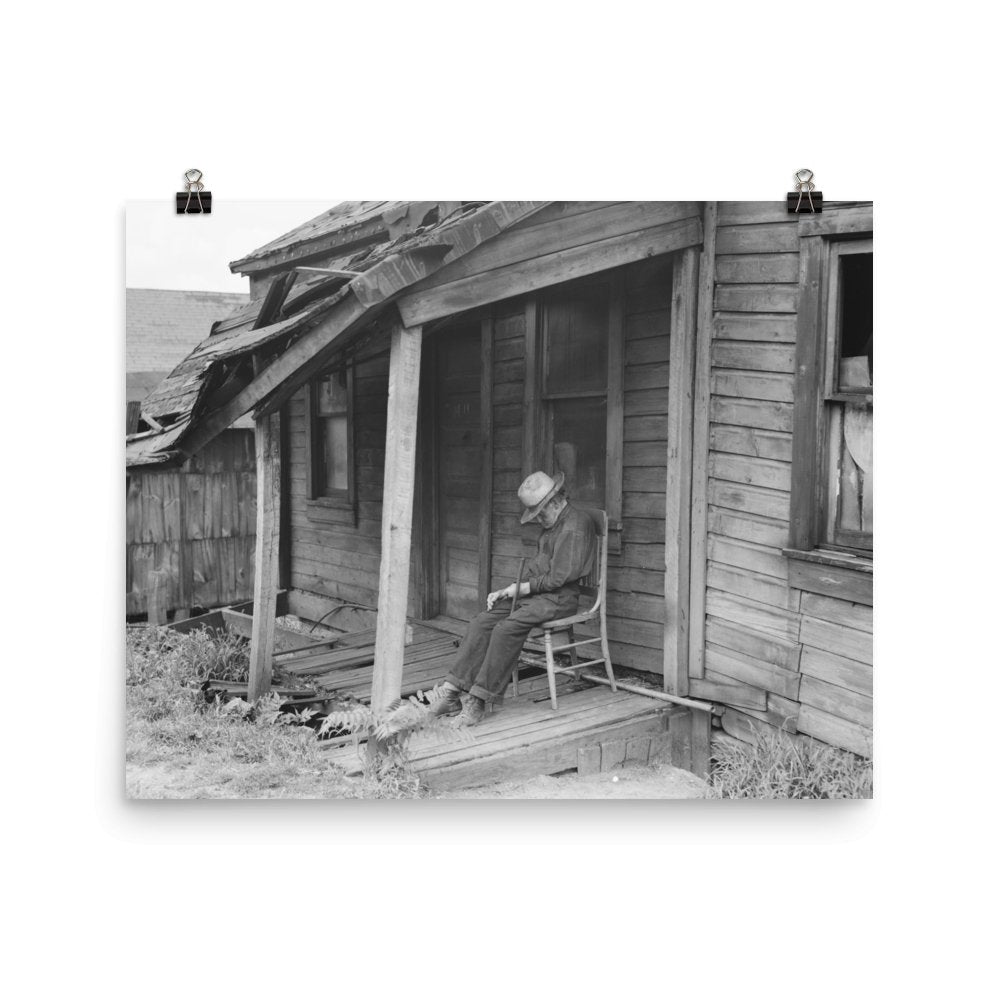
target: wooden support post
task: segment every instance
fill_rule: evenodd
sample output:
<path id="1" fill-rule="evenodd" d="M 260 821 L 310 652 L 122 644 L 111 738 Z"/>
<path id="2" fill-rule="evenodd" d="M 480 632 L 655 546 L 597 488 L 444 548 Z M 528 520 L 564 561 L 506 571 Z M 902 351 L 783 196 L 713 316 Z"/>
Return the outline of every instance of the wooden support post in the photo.
<path id="1" fill-rule="evenodd" d="M 696 340 L 699 249 L 689 248 L 678 253 L 674 266 L 669 368 L 666 512 L 665 527 L 665 564 L 664 687 L 668 693 L 684 696 L 688 692 L 689 647 L 692 439 Z"/>
<path id="2" fill-rule="evenodd" d="M 711 356 L 714 327 L 714 297 L 716 238 L 718 211 L 717 202 L 705 202 L 703 222 L 704 244 L 700 260 L 695 361 L 695 389 L 694 393 L 691 504 L 691 536 L 689 678 L 704 678 L 706 583 L 707 579 L 708 477 L 711 389 Z"/>
<path id="3" fill-rule="evenodd" d="M 414 490 L 414 480 L 422 337 L 422 327 L 406 328 L 399 326 L 392 331 L 390 354 L 379 592 L 371 708 L 378 713 L 400 697 L 405 640 Z"/>
<path id="4" fill-rule="evenodd" d="M 257 419 L 255 433 L 257 505 L 253 621 L 252 627 L 248 695 L 251 703 L 270 691 L 278 585 L 281 492 L 280 413 L 273 413 Z"/>
<path id="5" fill-rule="evenodd" d="M 494 327 L 492 311 L 481 323 L 480 435 L 481 445 L 479 524 L 479 602 L 484 607 L 492 582 L 492 541 L 494 434 L 493 427 Z"/>

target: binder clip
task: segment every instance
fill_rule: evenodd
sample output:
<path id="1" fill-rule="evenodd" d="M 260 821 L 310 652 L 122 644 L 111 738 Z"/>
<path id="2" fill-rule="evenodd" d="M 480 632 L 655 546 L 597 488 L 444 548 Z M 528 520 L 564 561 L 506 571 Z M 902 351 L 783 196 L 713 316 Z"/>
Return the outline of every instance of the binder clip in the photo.
<path id="1" fill-rule="evenodd" d="M 812 179 L 814 175 L 810 169 L 799 169 L 794 175 L 798 191 L 787 193 L 787 212 L 792 213 L 821 213 L 823 205 L 823 193 L 815 190 L 815 184 Z"/>
<path id="2" fill-rule="evenodd" d="M 204 191 L 204 185 L 201 180 L 203 173 L 197 169 L 190 169 L 183 173 L 188 191 L 176 193 L 176 214 L 211 214 L 212 195 L 210 191 Z"/>

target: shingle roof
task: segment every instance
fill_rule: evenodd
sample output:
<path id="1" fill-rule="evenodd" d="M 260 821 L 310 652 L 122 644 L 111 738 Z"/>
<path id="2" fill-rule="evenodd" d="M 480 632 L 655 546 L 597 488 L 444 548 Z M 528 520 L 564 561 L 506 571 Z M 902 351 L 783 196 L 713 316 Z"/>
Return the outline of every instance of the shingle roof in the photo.
<path id="1" fill-rule="evenodd" d="M 208 337 L 213 324 L 249 302 L 248 294 L 182 290 L 127 288 L 126 293 L 126 373 L 168 373 L 200 343 Z"/>

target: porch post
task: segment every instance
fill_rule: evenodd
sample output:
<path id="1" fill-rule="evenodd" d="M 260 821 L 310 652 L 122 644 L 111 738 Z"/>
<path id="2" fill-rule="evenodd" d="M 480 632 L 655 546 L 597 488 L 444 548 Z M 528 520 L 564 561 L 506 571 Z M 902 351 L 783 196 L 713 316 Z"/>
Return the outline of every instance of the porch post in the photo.
<path id="1" fill-rule="evenodd" d="M 382 524 L 381 559 L 371 708 L 377 712 L 383 710 L 401 695 L 411 545 L 416 442 L 422 338 L 422 327 L 406 328 L 399 324 L 391 334 Z"/>
<path id="2" fill-rule="evenodd" d="M 280 412 L 258 417 L 255 429 L 257 504 L 253 620 L 252 624 L 248 700 L 252 702 L 268 692 L 271 686 L 274 638 L 278 584 L 280 527 L 281 521 L 281 493 Z"/>
<path id="3" fill-rule="evenodd" d="M 664 687 L 668 693 L 683 696 L 688 694 L 691 530 L 691 495 L 693 446 L 694 377 L 695 373 L 699 250 L 692 247 L 681 251 L 674 264 L 669 366 L 667 472 L 665 527 L 665 578 Z"/>

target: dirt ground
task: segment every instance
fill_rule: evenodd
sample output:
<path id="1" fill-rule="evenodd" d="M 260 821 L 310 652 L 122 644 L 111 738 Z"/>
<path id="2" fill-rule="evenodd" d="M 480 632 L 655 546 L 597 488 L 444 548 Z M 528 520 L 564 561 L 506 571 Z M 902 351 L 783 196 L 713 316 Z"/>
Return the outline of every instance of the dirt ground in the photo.
<path id="1" fill-rule="evenodd" d="M 575 770 L 558 776 L 542 776 L 519 782 L 502 782 L 480 788 L 459 790 L 429 797 L 456 799 L 689 799 L 706 798 L 709 788 L 708 784 L 690 772 L 660 762 L 647 765 L 627 764 L 607 772 L 581 776 Z"/>
<path id="2" fill-rule="evenodd" d="M 331 766 L 289 768 L 285 761 L 279 764 L 257 763 L 234 764 L 228 761 L 222 766 L 213 761 L 183 763 L 175 758 L 166 762 L 126 763 L 125 792 L 127 797 L 139 799 L 251 799 L 274 798 L 303 799 L 335 799 L 355 797 L 355 783 L 343 777 L 339 770 Z"/>
<path id="3" fill-rule="evenodd" d="M 187 798 L 259 798 L 336 799 L 366 797 L 361 779 L 345 778 L 335 767 L 322 765 L 289 767 L 287 762 L 238 764 L 231 761 L 220 767 L 217 761 L 183 763 L 175 758 L 167 762 L 128 763 L 126 767 L 126 795 L 131 798 L 152 799 Z M 581 776 L 575 771 L 556 776 L 541 776 L 522 781 L 502 782 L 479 788 L 437 793 L 427 790 L 422 794 L 428 798 L 453 799 L 686 799 L 707 797 L 708 785 L 691 773 L 662 763 L 647 765 L 625 765 L 610 772 Z"/>

